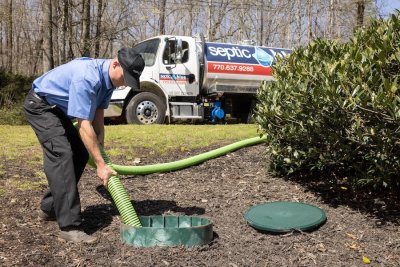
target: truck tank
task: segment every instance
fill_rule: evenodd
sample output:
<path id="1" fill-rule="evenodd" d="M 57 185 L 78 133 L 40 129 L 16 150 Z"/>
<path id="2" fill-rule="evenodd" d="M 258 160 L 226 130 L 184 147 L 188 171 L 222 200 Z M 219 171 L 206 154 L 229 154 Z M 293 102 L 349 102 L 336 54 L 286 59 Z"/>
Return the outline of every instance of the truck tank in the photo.
<path id="1" fill-rule="evenodd" d="M 263 80 L 273 80 L 271 66 L 277 55 L 285 56 L 291 53 L 290 49 L 274 48 L 259 46 L 241 45 L 210 42 L 204 42 L 204 74 L 202 90 L 207 94 L 220 93 L 247 93 L 254 94 L 257 90 Z"/>

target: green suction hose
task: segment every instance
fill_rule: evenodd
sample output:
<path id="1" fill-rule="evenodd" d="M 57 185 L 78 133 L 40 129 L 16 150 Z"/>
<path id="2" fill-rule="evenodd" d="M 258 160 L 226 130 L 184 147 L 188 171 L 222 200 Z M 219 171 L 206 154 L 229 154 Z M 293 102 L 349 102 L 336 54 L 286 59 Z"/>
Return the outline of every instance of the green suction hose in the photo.
<path id="1" fill-rule="evenodd" d="M 154 173 L 163 172 L 173 171 L 189 167 L 195 165 L 199 164 L 207 160 L 218 157 L 243 147 L 254 145 L 261 143 L 265 141 L 266 137 L 256 137 L 243 140 L 220 148 L 201 154 L 185 159 L 167 163 L 158 164 L 142 166 L 124 166 L 112 164 L 112 168 L 119 174 L 124 175 L 142 175 Z"/>
<path id="2" fill-rule="evenodd" d="M 135 211 L 127 193 L 125 190 L 123 185 L 120 180 L 117 176 L 113 176 L 109 178 L 107 186 L 108 190 L 110 193 L 120 214 L 121 214 L 122 220 L 125 225 L 135 226 L 136 227 L 140 227 L 141 223 Z M 100 151 L 103 158 L 107 165 L 112 166 L 109 158 L 102 147 L 100 147 Z"/>
<path id="3" fill-rule="evenodd" d="M 163 172 L 173 171 L 186 168 L 194 165 L 199 164 L 210 159 L 218 157 L 239 149 L 243 147 L 259 144 L 265 141 L 267 137 L 264 136 L 260 137 L 255 137 L 243 140 L 214 150 L 185 159 L 167 163 L 157 164 L 142 166 L 125 166 L 113 164 L 110 165 L 118 174 L 123 175 L 142 175 Z M 100 149 L 102 155 L 106 162 L 110 162 L 110 161 L 106 153 L 102 147 Z M 96 167 L 96 166 L 92 158 L 90 156 L 88 163 L 91 167 Z"/>
<path id="4" fill-rule="evenodd" d="M 117 176 L 113 176 L 109 178 L 107 186 L 110 193 L 120 214 L 121 214 L 122 220 L 124 224 L 137 227 L 141 227 L 141 223 L 135 211 L 127 193 L 126 192 L 123 185 L 120 180 Z"/>

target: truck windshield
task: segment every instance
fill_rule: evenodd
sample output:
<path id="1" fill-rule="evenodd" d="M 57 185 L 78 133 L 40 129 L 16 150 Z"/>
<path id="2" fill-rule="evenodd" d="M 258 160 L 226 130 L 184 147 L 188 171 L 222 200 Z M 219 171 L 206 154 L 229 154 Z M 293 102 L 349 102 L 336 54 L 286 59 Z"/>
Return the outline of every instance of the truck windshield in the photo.
<path id="1" fill-rule="evenodd" d="M 135 50 L 141 54 L 144 59 L 145 63 L 145 66 L 150 66 L 154 65 L 158 48 L 159 47 L 160 39 L 156 38 L 158 39 L 153 39 L 140 43 L 135 46 L 134 47 Z"/>

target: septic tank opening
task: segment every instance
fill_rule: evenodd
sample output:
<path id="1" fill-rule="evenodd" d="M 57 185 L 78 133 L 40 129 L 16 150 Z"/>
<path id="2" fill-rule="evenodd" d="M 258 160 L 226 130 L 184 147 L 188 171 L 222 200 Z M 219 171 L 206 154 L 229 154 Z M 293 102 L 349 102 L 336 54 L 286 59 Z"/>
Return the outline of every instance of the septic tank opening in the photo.
<path id="1" fill-rule="evenodd" d="M 194 216 L 187 216 L 158 215 L 154 216 L 139 216 L 141 221 L 142 227 L 139 227 L 122 224 L 120 231 L 121 238 L 123 243 L 139 247 L 168 246 L 182 246 L 189 247 L 206 245 L 212 241 L 213 237 L 212 223 L 208 219 Z"/>

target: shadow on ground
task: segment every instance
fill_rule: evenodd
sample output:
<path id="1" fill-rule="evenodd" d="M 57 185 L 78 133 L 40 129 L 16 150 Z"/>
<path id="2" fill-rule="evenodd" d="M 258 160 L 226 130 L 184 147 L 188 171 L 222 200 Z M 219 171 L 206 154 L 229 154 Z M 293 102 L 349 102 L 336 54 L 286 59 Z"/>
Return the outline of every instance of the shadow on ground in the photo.
<path id="1" fill-rule="evenodd" d="M 85 230 L 90 234 L 95 232 L 110 225 L 114 216 L 118 216 L 119 213 L 113 201 L 111 196 L 103 186 L 99 186 L 95 189 L 102 197 L 110 201 L 110 204 L 101 204 L 89 206 L 84 210 L 82 214 L 85 221 L 84 226 Z M 137 214 L 142 216 L 159 215 L 167 214 L 180 215 L 186 215 L 190 216 L 195 215 L 201 215 L 205 213 L 205 209 L 196 206 L 184 207 L 178 206 L 175 201 L 167 200 L 145 200 L 143 201 L 132 201 L 132 204 Z"/>
<path id="2" fill-rule="evenodd" d="M 400 219 L 400 202 L 399 196 L 397 196 L 383 192 L 379 193 L 373 193 L 366 190 L 358 189 L 351 189 L 348 185 L 328 184 L 320 181 L 320 180 L 314 178 L 300 177 L 285 179 L 295 182 L 299 184 L 311 192 L 319 196 L 324 203 L 334 208 L 336 208 L 342 205 L 347 206 L 354 210 L 375 217 L 377 226 L 381 226 L 387 223 L 398 223 Z"/>

